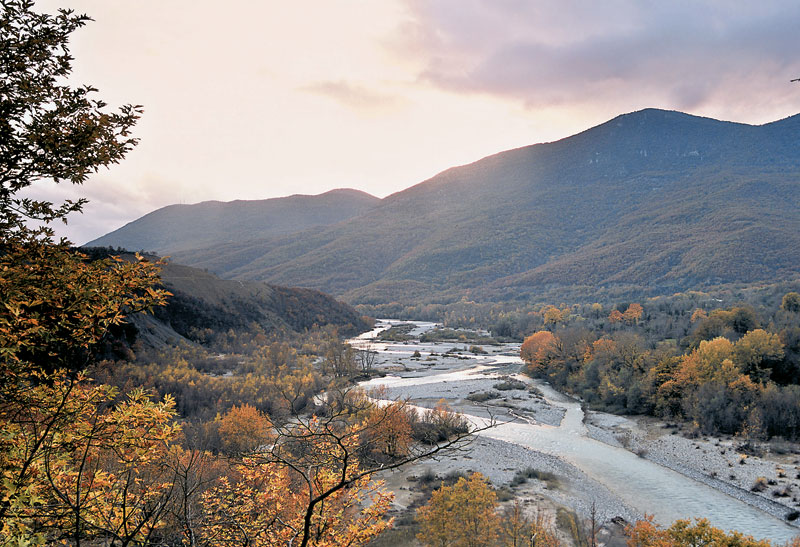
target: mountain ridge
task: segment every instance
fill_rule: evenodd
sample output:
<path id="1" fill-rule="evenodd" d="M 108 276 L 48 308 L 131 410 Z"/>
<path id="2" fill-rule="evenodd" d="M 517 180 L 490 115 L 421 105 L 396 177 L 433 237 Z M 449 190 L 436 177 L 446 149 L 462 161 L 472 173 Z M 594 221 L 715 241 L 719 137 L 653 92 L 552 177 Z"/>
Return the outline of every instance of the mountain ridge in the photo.
<path id="1" fill-rule="evenodd" d="M 237 241 L 275 236 L 316 227 L 338 223 L 364 212 L 379 202 L 379 198 L 356 189 L 335 189 L 317 195 L 295 194 L 290 196 L 260 200 L 206 201 L 193 204 L 173 204 L 155 210 L 107 234 L 87 243 L 86 247 L 120 247 L 130 250 L 143 250 L 160 254 L 167 254 L 178 250 L 223 244 Z"/>
<path id="2" fill-rule="evenodd" d="M 407 300 L 457 300 L 464 297 L 494 300 L 534 298 L 546 292 L 559 295 L 576 289 L 625 287 L 642 293 L 663 292 L 723 283 L 767 281 L 796 274 L 800 261 L 793 249 L 800 244 L 800 131 L 800 114 L 757 126 L 704 118 L 675 111 L 648 109 L 622 115 L 567 138 L 497 153 L 465 165 L 451 168 L 405 190 L 388 196 L 364 213 L 337 224 L 214 248 L 184 250 L 173 254 L 175 260 L 211 269 L 226 277 L 302 285 L 331 292 L 352 303 Z"/>

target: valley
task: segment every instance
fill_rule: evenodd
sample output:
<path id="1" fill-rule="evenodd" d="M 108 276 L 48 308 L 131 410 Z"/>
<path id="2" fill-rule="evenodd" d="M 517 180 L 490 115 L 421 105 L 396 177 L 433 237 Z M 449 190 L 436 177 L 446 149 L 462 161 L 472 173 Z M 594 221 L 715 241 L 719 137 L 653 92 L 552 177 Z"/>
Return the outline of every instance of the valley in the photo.
<path id="1" fill-rule="evenodd" d="M 795 508 L 748 491 L 753 475 L 778 477 L 783 468 L 795 469 L 795 465 L 776 456 L 764 459 L 752 457 L 744 464 L 739 464 L 740 456 L 730 442 L 712 438 L 688 439 L 672 434 L 661 424 L 584 410 L 578 401 L 561 394 L 542 381 L 519 375 L 522 363 L 518 357 L 519 345 L 482 346 L 486 354 L 471 354 L 466 345 L 455 343 L 419 343 L 418 336 L 434 324 L 421 322 L 409 335 L 417 338 L 403 343 L 373 341 L 375 334 L 391 324 L 380 322 L 378 328 L 350 342 L 356 347 L 367 345 L 380 353 L 375 368 L 388 374 L 362 383 L 365 388 L 384 386 L 386 398 L 407 398 L 414 404 L 430 408 L 442 399 L 455 411 L 464 413 L 477 426 L 493 418 L 497 425 L 480 433 L 468 452 L 395 472 L 398 476 L 388 482 L 398 488 L 400 508 L 410 503 L 409 477 L 421 475 L 428 469 L 440 476 L 455 472 L 479 471 L 499 487 L 512 485 L 515 474 L 529 467 L 558 476 L 555 489 L 542 480 L 516 494 L 533 506 L 566 506 L 587 519 L 594 503 L 598 518 L 610 534 L 620 517 L 629 523 L 649 513 L 657 522 L 668 523 L 680 518 L 706 517 L 713 526 L 779 542 L 789 541 L 800 530 L 785 520 Z M 498 384 L 515 380 L 526 383 L 481 403 L 469 399 L 477 393 L 491 392 Z M 783 479 L 782 484 L 790 490 L 799 488 L 797 479 Z M 729 456 L 715 458 L 707 453 L 721 451 Z M 733 470 L 739 480 L 726 478 Z"/>

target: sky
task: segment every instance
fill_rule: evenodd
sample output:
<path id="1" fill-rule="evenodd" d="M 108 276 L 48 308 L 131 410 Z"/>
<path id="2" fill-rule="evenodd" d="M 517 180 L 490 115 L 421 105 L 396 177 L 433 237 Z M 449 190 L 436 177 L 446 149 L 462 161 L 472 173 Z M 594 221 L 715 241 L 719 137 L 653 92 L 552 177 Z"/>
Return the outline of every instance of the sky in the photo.
<path id="1" fill-rule="evenodd" d="M 603 0 L 226 0 L 38 0 L 34 9 L 50 13 L 63 6 L 89 15 L 96 20 L 72 35 L 73 84 L 92 84 L 109 105 L 142 104 L 145 111 L 134 132 L 142 140 L 123 162 L 96 174 L 80 187 L 43 182 L 30 189 L 30 196 L 56 201 L 83 196 L 90 200 L 82 215 L 74 216 L 56 232 L 82 244 L 164 205 L 210 200 L 261 199 L 297 194 L 318 194 L 334 188 L 355 188 L 383 197 L 423 181 L 441 171 L 507 149 L 564 138 L 627 112 L 654 107 L 758 125 L 800 113 L 800 73 L 800 4 L 794 0 Z"/>

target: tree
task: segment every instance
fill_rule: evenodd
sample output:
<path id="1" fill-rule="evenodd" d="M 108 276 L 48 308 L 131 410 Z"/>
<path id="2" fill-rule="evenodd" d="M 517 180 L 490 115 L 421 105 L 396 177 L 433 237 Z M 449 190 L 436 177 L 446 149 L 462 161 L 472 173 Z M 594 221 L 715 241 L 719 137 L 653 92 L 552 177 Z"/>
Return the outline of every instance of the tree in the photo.
<path id="1" fill-rule="evenodd" d="M 417 518 L 420 524 L 420 532 L 417 537 L 425 545 L 431 547 L 484 547 L 492 544 L 497 539 L 500 528 L 500 518 L 497 512 L 497 501 L 496 494 L 480 473 L 474 473 L 468 479 L 461 477 L 453 486 L 444 486 L 434 491 L 428 504 L 418 509 Z"/>
<path id="2" fill-rule="evenodd" d="M 341 341 L 337 338 L 333 338 L 330 342 L 324 358 L 324 368 L 338 378 L 347 377 L 353 375 L 356 370 L 356 352 L 352 346 Z"/>
<path id="3" fill-rule="evenodd" d="M 362 374 L 370 374 L 372 371 L 377 358 L 378 353 L 374 349 L 371 343 L 367 343 L 363 346 L 356 350 L 356 355 Z"/>
<path id="4" fill-rule="evenodd" d="M 638 323 L 643 313 L 643 309 L 641 305 L 637 303 L 631 303 L 623 314 L 625 321 L 629 323 Z"/>
<path id="5" fill-rule="evenodd" d="M 743 373 L 747 374 L 756 381 L 764 381 L 769 379 L 773 367 L 779 363 L 784 358 L 784 348 L 777 334 L 771 334 L 761 329 L 756 329 L 749 332 L 736 342 L 734 349 L 735 362 L 739 365 Z"/>
<path id="6" fill-rule="evenodd" d="M 541 368 L 546 367 L 551 356 L 557 349 L 558 344 L 555 336 L 550 331 L 538 331 L 525 339 L 520 349 L 520 354 L 521 358 L 534 368 Z"/>
<path id="7" fill-rule="evenodd" d="M 40 180 L 66 181 L 82 184 L 92 172 L 120 161 L 138 141 L 129 134 L 141 114 L 141 106 L 125 105 L 116 112 L 106 112 L 106 103 L 93 97 L 96 89 L 90 86 L 72 87 L 64 83 L 71 72 L 72 57 L 68 48 L 70 34 L 91 20 L 88 16 L 61 9 L 56 16 L 32 12 L 33 0 L 1 0 L 0 27 L 0 133 L 0 230 L 6 240 L 15 235 L 26 234 L 25 219 L 36 219 L 46 223 L 65 218 L 68 213 L 81 210 L 85 200 L 68 201 L 58 207 L 49 202 L 17 197 L 17 193 Z M 45 226 L 38 233 L 51 236 L 53 231 Z"/>
<path id="8" fill-rule="evenodd" d="M 782 300 L 781 307 L 784 310 L 789 312 L 796 313 L 800 312 L 800 294 L 796 292 L 790 292 L 785 294 Z"/>
<path id="9" fill-rule="evenodd" d="M 537 510 L 532 519 L 519 500 L 515 500 L 513 505 L 505 508 L 501 514 L 501 531 L 502 545 L 509 547 L 558 547 L 560 543 L 556 535 L 552 522 L 547 521 L 543 513 Z"/>
<path id="10" fill-rule="evenodd" d="M 376 404 L 363 394 L 350 390 L 336 396 L 324 415 L 307 418 L 296 415 L 285 424 L 274 424 L 270 446 L 253 453 L 237 467 L 238 481 L 224 480 L 220 486 L 208 492 L 204 498 L 205 516 L 197 533 L 212 545 L 293 546 L 297 547 L 318 546 L 363 545 L 389 525 L 383 518 L 389 507 L 390 497 L 371 479 L 377 472 L 396 468 L 445 451 L 456 450 L 469 442 L 469 433 L 491 427 L 491 423 L 472 431 L 467 431 L 428 445 L 412 445 L 406 440 L 397 440 L 407 434 L 403 423 L 410 410 L 404 402 Z M 362 455 L 388 449 L 396 451 L 392 459 L 379 461 Z"/>
<path id="11" fill-rule="evenodd" d="M 239 406 L 234 406 L 219 420 L 219 432 L 222 450 L 229 455 L 245 455 L 255 451 L 269 441 L 272 425 L 269 418 L 252 406 L 246 403 Z"/>
<path id="12" fill-rule="evenodd" d="M 110 387 L 94 385 L 81 373 L 112 326 L 120 324 L 125 316 L 163 303 L 168 293 L 154 288 L 158 267 L 143 260 L 112 259 L 93 261 L 70 248 L 67 241 L 54 242 L 50 223 L 81 209 L 84 199 L 59 205 L 20 197 L 18 193 L 39 180 L 84 182 L 89 174 L 118 161 L 137 143 L 129 134 L 141 110 L 129 105 L 109 114 L 90 86 L 72 88 L 64 83 L 72 70 L 68 36 L 90 20 L 65 9 L 54 16 L 32 12 L 32 0 L 0 0 L 0 236 L 0 432 L 0 534 L 7 541 L 23 543 L 63 540 L 79 545 L 84 537 L 104 537 L 126 542 L 143 540 L 150 534 L 163 514 L 163 500 L 170 488 L 156 465 L 175 429 L 171 422 L 173 402 L 154 403 L 142 392 L 132 392 L 126 400 Z M 29 220 L 43 223 L 37 228 L 28 227 Z"/>
<path id="13" fill-rule="evenodd" d="M 620 311 L 616 309 L 615 309 L 610 312 L 608 318 L 611 323 L 615 323 L 620 322 L 624 319 L 623 313 Z"/>

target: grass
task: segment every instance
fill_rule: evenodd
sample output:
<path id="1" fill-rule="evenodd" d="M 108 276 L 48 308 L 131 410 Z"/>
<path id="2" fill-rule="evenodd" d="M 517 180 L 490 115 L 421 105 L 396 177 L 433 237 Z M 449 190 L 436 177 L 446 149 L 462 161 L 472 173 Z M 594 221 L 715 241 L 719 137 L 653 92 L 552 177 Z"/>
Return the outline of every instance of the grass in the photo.
<path id="1" fill-rule="evenodd" d="M 510 485 L 512 487 L 527 483 L 528 479 L 535 479 L 546 483 L 548 488 L 555 488 L 559 485 L 558 476 L 553 473 L 545 471 L 541 471 L 531 467 L 526 468 L 518 471 L 511 480 Z"/>

